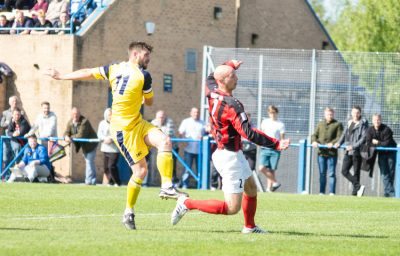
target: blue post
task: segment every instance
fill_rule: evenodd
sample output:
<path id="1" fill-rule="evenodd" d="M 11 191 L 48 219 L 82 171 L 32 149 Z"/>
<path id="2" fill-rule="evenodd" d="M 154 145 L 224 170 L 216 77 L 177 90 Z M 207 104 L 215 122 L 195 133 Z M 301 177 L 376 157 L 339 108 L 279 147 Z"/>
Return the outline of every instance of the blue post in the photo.
<path id="1" fill-rule="evenodd" d="M 210 185 L 210 161 L 211 157 L 210 152 L 211 154 L 210 143 L 210 137 L 208 136 L 204 136 L 202 142 L 202 153 L 201 151 L 202 158 L 202 166 L 201 171 L 202 169 L 201 176 L 201 189 L 205 189 L 203 190 L 209 189 Z"/>
<path id="2" fill-rule="evenodd" d="M 305 189 L 306 168 L 306 164 L 307 146 L 307 140 L 300 140 L 299 142 L 299 146 L 298 165 L 298 179 L 297 192 L 300 193 L 301 193 L 306 190 Z"/>
<path id="3" fill-rule="evenodd" d="M 203 140 L 200 140 L 198 147 L 199 149 L 199 153 L 197 157 L 197 175 L 198 179 L 197 188 L 198 189 L 202 188 L 202 156 Z"/>
<path id="4" fill-rule="evenodd" d="M 0 136 L 0 173 L 2 173 L 3 169 L 3 136 Z M 3 175 L 1 176 L 0 177 L 1 181 L 3 179 Z"/>
<path id="5" fill-rule="evenodd" d="M 395 178 L 395 196 L 396 198 L 400 198 L 400 144 L 397 145 L 396 157 L 396 161 Z"/>

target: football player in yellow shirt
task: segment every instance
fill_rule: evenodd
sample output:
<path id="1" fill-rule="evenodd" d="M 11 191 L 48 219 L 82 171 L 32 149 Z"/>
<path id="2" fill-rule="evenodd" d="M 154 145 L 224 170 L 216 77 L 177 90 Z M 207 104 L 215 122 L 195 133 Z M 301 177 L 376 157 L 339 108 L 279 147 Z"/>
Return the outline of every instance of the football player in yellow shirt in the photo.
<path id="1" fill-rule="evenodd" d="M 129 60 L 125 62 L 117 63 L 89 69 L 82 69 L 66 74 L 60 74 L 56 69 L 48 69 L 45 74 L 57 80 L 88 80 L 93 79 L 108 80 L 111 88 L 113 98 L 112 109 L 113 113 L 110 124 L 110 128 L 114 141 L 129 164 L 133 173 L 129 181 L 127 188 L 127 198 L 126 207 L 122 221 L 126 228 L 131 229 L 136 229 L 134 218 L 135 217 L 133 209 L 139 194 L 142 182 L 146 175 L 148 170 L 145 157 L 149 152 L 149 147 L 155 147 L 158 149 L 157 164 L 161 177 L 162 183 L 159 196 L 166 199 L 171 198 L 176 199 L 181 195 L 186 193 L 181 192 L 174 188 L 172 182 L 173 161 L 172 158 L 172 147 L 170 138 L 157 128 L 147 121 L 143 120 L 140 110 L 142 103 L 150 107 L 153 102 L 152 78 L 146 69 L 150 61 L 150 55 L 153 47 L 144 42 L 132 42 L 129 46 Z"/>

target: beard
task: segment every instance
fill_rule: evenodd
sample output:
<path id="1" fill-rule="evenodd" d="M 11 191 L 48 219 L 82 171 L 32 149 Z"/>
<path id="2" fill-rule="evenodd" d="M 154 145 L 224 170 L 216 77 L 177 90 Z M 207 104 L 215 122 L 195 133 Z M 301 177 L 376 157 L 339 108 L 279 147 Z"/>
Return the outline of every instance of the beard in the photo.
<path id="1" fill-rule="evenodd" d="M 139 63 L 139 66 L 143 68 L 143 69 L 147 69 L 148 63 L 144 62 L 146 61 L 141 60 Z"/>

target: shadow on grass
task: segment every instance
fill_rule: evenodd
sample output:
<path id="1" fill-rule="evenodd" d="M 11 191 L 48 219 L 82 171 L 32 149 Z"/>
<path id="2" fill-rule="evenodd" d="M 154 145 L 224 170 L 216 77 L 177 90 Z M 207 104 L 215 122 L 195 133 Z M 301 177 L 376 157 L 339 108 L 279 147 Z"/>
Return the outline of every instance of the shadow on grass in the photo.
<path id="1" fill-rule="evenodd" d="M 268 233 L 272 235 L 277 234 L 295 236 L 301 236 L 328 237 L 356 238 L 367 239 L 372 239 L 370 238 L 379 239 L 386 239 L 390 236 L 375 235 L 349 234 L 334 234 L 312 233 L 305 232 L 289 231 L 268 231 Z M 241 230 L 207 230 L 195 229 L 197 230 L 191 229 L 177 229 L 174 231 L 179 231 L 201 233 L 211 233 L 230 234 L 241 233 Z M 147 229 L 147 231 L 151 231 L 154 229 Z"/>
<path id="2" fill-rule="evenodd" d="M 366 238 L 371 239 L 369 238 L 386 239 L 390 237 L 388 236 L 372 235 L 352 234 L 333 234 L 313 233 L 301 232 L 293 231 L 270 231 L 271 234 L 281 234 L 285 235 L 302 236 L 309 236 L 328 237 L 340 237 L 359 238 Z"/>
<path id="3" fill-rule="evenodd" d="M 0 227 L 0 230 L 18 231 L 41 231 L 46 229 L 29 228 L 10 228 Z"/>

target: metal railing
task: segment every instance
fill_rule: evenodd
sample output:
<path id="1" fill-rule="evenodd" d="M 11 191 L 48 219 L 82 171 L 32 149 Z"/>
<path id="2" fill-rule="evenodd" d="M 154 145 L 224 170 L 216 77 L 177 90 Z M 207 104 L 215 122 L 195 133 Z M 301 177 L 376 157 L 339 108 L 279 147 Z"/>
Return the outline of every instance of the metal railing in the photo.
<path id="1" fill-rule="evenodd" d="M 300 140 L 298 145 L 299 149 L 298 162 L 298 176 L 297 193 L 309 193 L 310 188 L 306 185 L 312 183 L 306 179 L 311 179 L 311 175 L 307 175 L 307 171 L 306 164 L 313 156 L 312 154 L 307 154 L 307 148 L 312 148 L 313 146 L 312 144 L 308 144 L 306 140 Z M 395 197 L 400 199 L 400 144 L 398 144 L 397 147 L 376 147 L 375 149 L 378 151 L 396 151 L 396 158 L 395 179 L 394 183 L 395 191 Z M 325 145 L 318 145 L 319 148 L 329 148 Z M 345 146 L 341 146 L 340 149 L 345 149 Z M 291 144 L 291 146 L 295 146 L 295 144 Z"/>
<path id="2" fill-rule="evenodd" d="M 58 31 L 56 32 L 63 31 L 69 31 L 70 33 L 71 34 L 78 33 L 78 31 L 73 31 L 75 30 L 74 25 L 75 27 L 74 22 L 81 14 L 84 9 L 88 8 L 89 5 L 92 4 L 93 0 L 87 0 L 80 4 L 80 5 L 77 10 L 73 13 L 72 14 L 69 21 L 70 21 L 69 28 L 65 28 L 45 27 L 46 28 L 39 27 L 41 28 L 35 27 L 12 27 L 0 28 L 0 31 L 22 31 L 26 30 L 35 31 Z M 101 0 L 100 5 L 96 7 L 96 9 L 103 9 L 107 7 L 110 1 L 108 0 Z M 90 14 L 91 15 L 86 16 L 82 23 L 88 19 L 94 12 L 95 8 Z M 71 1 L 70 3 L 70 8 L 71 6 Z M 15 33 L 18 34 L 20 33 Z"/>
<path id="3" fill-rule="evenodd" d="M 28 145 L 28 143 L 27 143 L 23 146 L 21 148 L 17 154 L 8 164 L 3 171 L 3 149 L 4 151 L 3 144 L 4 140 L 18 139 L 21 140 L 27 140 L 27 138 L 23 137 L 2 136 L 0 136 L 0 179 L 2 179 L 5 174 L 15 163 L 22 155 L 25 149 Z M 100 142 L 100 140 L 98 139 L 77 138 L 76 138 L 72 138 L 72 141 L 79 142 L 93 143 L 94 142 Z M 47 137 L 43 138 L 38 138 L 38 140 L 47 141 L 53 141 L 64 140 L 64 138 L 62 137 Z"/>
<path id="4" fill-rule="evenodd" d="M 211 150 L 211 144 L 215 142 L 208 136 L 203 136 L 203 138 L 199 140 L 183 138 L 171 138 L 171 142 L 184 143 L 197 142 L 199 148 L 198 165 L 197 175 L 192 168 L 188 166 L 182 157 L 173 149 L 172 153 L 182 165 L 196 181 L 198 189 L 210 189 L 210 172 Z M 298 148 L 297 171 L 297 193 L 309 193 L 310 189 L 307 187 L 311 183 L 307 180 L 312 177 L 307 172 L 306 164 L 314 155 L 307 153 L 308 149 L 313 147 L 312 144 L 308 144 L 306 139 L 304 139 L 299 141 L 299 143 L 291 143 L 289 148 Z M 400 144 L 396 147 L 376 147 L 376 151 L 395 151 L 396 153 L 395 187 L 395 197 L 400 199 Z M 21 155 L 28 144 L 26 144 L 6 167 L 4 170 L 2 169 L 3 163 L 3 143 L 4 139 L 16 138 L 8 136 L 0 136 L 0 177 L 2 177 Z M 100 139 L 73 138 L 72 141 L 89 143 L 96 142 L 100 142 Z M 64 140 L 64 138 L 56 137 L 51 137 L 47 138 L 38 138 L 41 140 Z M 324 145 L 317 145 L 321 148 L 328 148 Z M 345 146 L 341 146 L 340 149 L 345 149 Z M 27 139 L 22 137 L 17 138 L 19 139 Z"/>
<path id="5" fill-rule="evenodd" d="M 173 154 L 182 165 L 196 181 L 198 189 L 209 189 L 209 162 L 208 164 L 210 156 L 209 149 L 209 139 L 206 135 L 205 138 L 201 140 L 190 139 L 182 138 L 171 138 L 172 142 L 182 143 L 197 142 L 199 143 L 199 154 L 197 166 L 198 166 L 197 175 L 192 168 L 188 166 L 182 157 L 174 150 L 171 150 Z M 22 155 L 24 151 L 28 144 L 25 144 L 3 170 L 3 144 L 4 140 L 17 139 L 28 140 L 24 137 L 0 136 L 0 178 L 2 179 L 5 174 L 15 163 Z M 72 138 L 72 141 L 79 142 L 89 143 L 98 142 L 102 142 L 98 139 L 76 138 Z M 64 140 L 64 137 L 48 137 L 44 138 L 38 138 L 38 140 L 47 141 L 51 140 L 52 141 Z M 206 151 L 205 153 L 203 149 L 203 145 Z M 205 168 L 202 168 L 204 164 Z"/>

